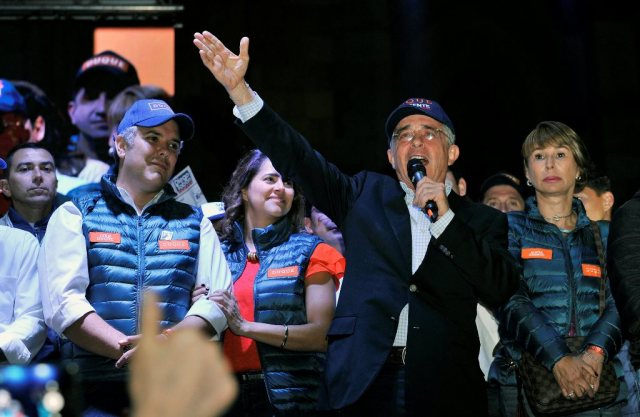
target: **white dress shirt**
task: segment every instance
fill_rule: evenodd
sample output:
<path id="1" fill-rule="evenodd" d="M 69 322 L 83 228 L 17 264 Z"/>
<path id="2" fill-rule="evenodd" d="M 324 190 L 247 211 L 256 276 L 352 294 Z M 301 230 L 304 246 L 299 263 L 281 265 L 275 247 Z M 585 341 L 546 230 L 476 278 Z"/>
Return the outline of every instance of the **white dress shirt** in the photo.
<path id="1" fill-rule="evenodd" d="M 95 311 L 86 298 L 86 290 L 90 282 L 88 266 L 86 241 L 82 229 L 83 220 L 80 211 L 72 202 L 66 202 L 54 212 L 48 224 L 47 232 L 43 240 L 37 265 L 41 275 L 44 315 L 47 325 L 62 335 L 67 328 L 88 313 Z M 217 236 L 210 221 L 204 216 L 200 225 L 200 244 L 197 261 L 196 287 L 203 284 L 212 291 L 219 289 L 231 291 L 231 276 Z M 216 338 L 227 328 L 227 321 L 221 309 L 212 301 L 202 297 L 188 310 L 187 316 L 198 316 L 209 322 L 216 331 Z M 131 198 L 119 188 L 123 199 L 135 209 Z M 157 200 L 160 194 L 144 207 L 143 211 Z"/>
<path id="2" fill-rule="evenodd" d="M 37 259 L 39 247 L 37 239 L 27 232 L 17 229 L 4 226 L 0 226 L 0 348 L 10 364 L 27 364 L 41 348 L 46 338 L 46 329 L 43 316 L 37 270 Z"/>

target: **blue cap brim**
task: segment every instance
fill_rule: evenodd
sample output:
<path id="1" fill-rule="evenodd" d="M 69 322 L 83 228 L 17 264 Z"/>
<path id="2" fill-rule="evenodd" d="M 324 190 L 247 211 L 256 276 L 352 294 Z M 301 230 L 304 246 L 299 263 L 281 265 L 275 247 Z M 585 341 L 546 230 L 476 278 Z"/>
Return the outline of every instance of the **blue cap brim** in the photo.
<path id="1" fill-rule="evenodd" d="M 178 124 L 180 139 L 186 141 L 192 139 L 194 132 L 194 124 L 192 119 L 188 115 L 181 113 L 177 113 L 172 115 L 165 115 L 152 117 L 136 123 L 137 126 L 149 128 L 161 125 L 173 119 Z"/>

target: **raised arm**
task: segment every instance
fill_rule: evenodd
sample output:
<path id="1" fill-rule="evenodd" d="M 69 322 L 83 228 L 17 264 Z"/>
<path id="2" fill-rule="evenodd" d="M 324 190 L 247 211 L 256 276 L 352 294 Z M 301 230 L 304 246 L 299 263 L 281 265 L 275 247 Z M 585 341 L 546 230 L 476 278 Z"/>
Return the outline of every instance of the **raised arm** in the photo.
<path id="1" fill-rule="evenodd" d="M 195 33 L 193 42 L 198 49 L 203 64 L 207 67 L 217 80 L 227 91 L 230 97 L 235 104 L 239 106 L 247 103 L 251 101 L 253 97 L 252 93 L 244 79 L 249 63 L 249 38 L 243 37 L 240 42 L 240 48 L 238 56 L 233 53 L 216 37 L 208 31 L 200 33 Z"/>

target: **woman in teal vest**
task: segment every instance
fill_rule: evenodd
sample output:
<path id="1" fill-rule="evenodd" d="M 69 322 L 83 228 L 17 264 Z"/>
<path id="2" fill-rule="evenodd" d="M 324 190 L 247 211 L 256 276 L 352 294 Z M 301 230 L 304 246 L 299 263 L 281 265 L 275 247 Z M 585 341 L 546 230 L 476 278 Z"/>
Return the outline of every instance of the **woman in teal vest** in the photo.
<path id="1" fill-rule="evenodd" d="M 240 395 L 228 415 L 237 416 L 313 415 L 321 386 L 325 352 L 327 345 L 326 335 L 334 313 L 336 284 L 344 272 L 345 260 L 338 252 L 315 236 L 303 232 L 304 202 L 299 189 L 275 169 L 269 159 L 258 150 L 253 150 L 240 160 L 223 194 L 225 213 L 220 225 L 222 245 L 234 280 L 234 293 L 216 291 L 208 296 L 221 307 L 227 318 L 230 328 L 224 335 L 223 347 L 240 382 Z"/>
<path id="2" fill-rule="evenodd" d="M 509 250 L 520 266 L 523 278 L 519 289 L 502 309 L 499 327 L 500 341 L 489 375 L 489 383 L 497 392 L 497 409 L 494 401 L 493 410 L 503 416 L 515 415 L 518 403 L 516 367 L 525 352 L 552 373 L 565 398 L 574 402 L 584 410 L 565 413 L 574 416 L 603 416 L 612 417 L 621 415 L 619 402 L 598 409 L 585 402 L 603 388 L 600 379 L 605 361 L 615 361 L 621 345 L 620 321 L 599 254 L 605 255 L 608 230 L 608 222 L 591 225 L 581 202 L 574 197 L 575 189 L 583 185 L 591 170 L 591 164 L 585 144 L 569 126 L 554 120 L 539 123 L 522 144 L 522 156 L 528 185 L 534 189 L 535 195 L 527 199 L 525 211 L 508 212 L 509 230 Z M 521 403 L 525 415 L 533 415 L 537 406 L 536 399 L 526 397 L 530 394 L 525 390 Z M 571 351 L 567 337 L 583 337 L 579 351 Z M 619 399 L 626 398 L 626 386 L 619 391 Z M 520 375 L 527 374 L 526 368 L 520 367 Z"/>

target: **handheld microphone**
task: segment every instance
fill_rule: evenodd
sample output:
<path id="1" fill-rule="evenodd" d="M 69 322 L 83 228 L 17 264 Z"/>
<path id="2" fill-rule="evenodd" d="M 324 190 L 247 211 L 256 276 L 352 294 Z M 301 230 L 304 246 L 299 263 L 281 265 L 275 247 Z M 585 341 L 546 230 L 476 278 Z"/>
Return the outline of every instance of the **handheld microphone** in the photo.
<path id="1" fill-rule="evenodd" d="M 407 164 L 407 172 L 409 177 L 415 188 L 417 184 L 422 178 L 426 177 L 426 171 L 424 166 L 420 160 L 416 159 L 410 159 Z M 424 208 L 425 213 L 428 215 L 431 222 L 435 222 L 438 217 L 438 211 L 437 204 L 432 200 L 428 200 Z"/>

